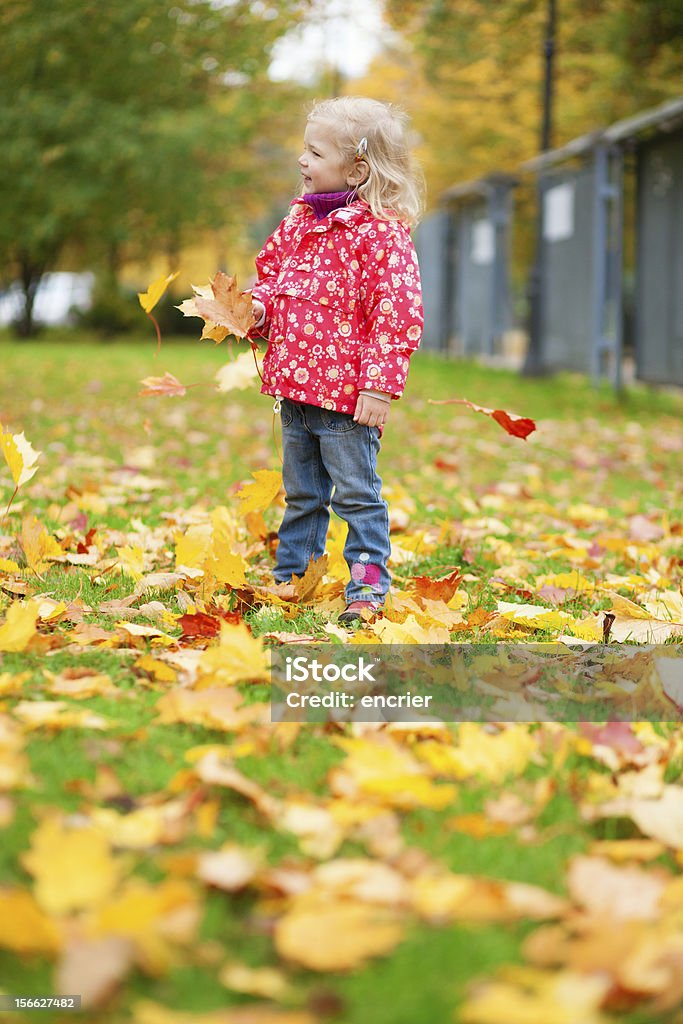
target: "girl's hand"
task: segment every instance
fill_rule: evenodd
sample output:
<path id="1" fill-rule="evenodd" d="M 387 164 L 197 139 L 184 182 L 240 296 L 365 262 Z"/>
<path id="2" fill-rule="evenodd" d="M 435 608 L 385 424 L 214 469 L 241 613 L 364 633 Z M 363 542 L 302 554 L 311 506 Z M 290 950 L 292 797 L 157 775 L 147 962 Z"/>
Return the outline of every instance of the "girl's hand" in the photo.
<path id="1" fill-rule="evenodd" d="M 266 312 L 264 304 L 258 299 L 252 298 L 252 313 L 255 319 L 255 326 L 261 326 L 265 319 L 265 314 Z"/>
<path id="2" fill-rule="evenodd" d="M 381 429 L 386 422 L 389 413 L 391 396 L 387 394 L 386 396 L 381 398 L 372 396 L 368 394 L 359 394 L 353 418 L 355 422 L 372 427 L 375 426 Z"/>

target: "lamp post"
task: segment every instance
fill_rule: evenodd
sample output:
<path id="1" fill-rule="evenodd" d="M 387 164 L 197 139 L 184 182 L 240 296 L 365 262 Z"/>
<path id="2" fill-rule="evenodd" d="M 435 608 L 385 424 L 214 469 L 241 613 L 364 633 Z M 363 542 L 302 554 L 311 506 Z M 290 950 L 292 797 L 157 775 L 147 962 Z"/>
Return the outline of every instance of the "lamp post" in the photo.
<path id="1" fill-rule="evenodd" d="M 542 171 L 539 171 L 536 189 L 536 236 L 534 261 L 530 271 L 527 289 L 529 339 L 523 374 L 529 376 L 536 376 L 542 374 L 542 304 L 543 298 L 542 275 L 543 220 L 543 194 Z M 542 101 L 542 114 L 540 138 L 540 149 L 542 153 L 546 152 L 552 147 L 553 127 L 554 76 L 555 41 L 556 25 L 556 0 L 547 0 L 547 9 L 545 33 L 543 44 L 544 67 Z"/>

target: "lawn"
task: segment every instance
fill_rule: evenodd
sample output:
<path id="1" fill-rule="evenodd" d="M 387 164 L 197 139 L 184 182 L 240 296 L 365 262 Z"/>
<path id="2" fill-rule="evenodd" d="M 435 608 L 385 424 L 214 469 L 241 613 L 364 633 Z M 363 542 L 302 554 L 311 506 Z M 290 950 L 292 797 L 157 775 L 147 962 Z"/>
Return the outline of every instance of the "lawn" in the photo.
<path id="1" fill-rule="evenodd" d="M 88 1020 L 142 1024 L 502 1024 L 648 1024 L 679 1021 L 683 839 L 682 736 L 677 724 L 682 627 L 683 396 L 637 387 L 620 397 L 571 375 L 537 380 L 421 353 L 384 434 L 380 468 L 391 513 L 394 590 L 385 614 L 353 632 L 336 625 L 343 603 L 342 523 L 333 521 L 325 575 L 292 593 L 273 591 L 270 573 L 282 498 L 276 494 L 280 442 L 269 399 L 251 389 L 217 392 L 213 376 L 236 352 L 210 343 L 165 341 L 158 355 L 151 335 L 116 345 L 66 333 L 32 343 L 1 343 L 0 423 L 41 452 L 36 475 L 20 487 L 0 528 L 0 989 L 23 996 L 82 994 Z M 268 648 L 300 649 L 297 640 L 324 649 L 487 645 L 480 720 L 270 724 Z M 565 652 L 606 639 L 607 658 L 577 690 L 558 680 L 561 714 L 523 658 L 538 641 Z M 525 440 L 508 435 L 490 417 L 445 400 L 460 399 L 533 418 L 538 428 Z M 141 380 L 170 371 L 188 390 L 180 397 L 140 397 Z M 530 714 L 516 724 L 505 719 L 506 691 Z M 14 489 L 3 463 L 4 506 Z"/>

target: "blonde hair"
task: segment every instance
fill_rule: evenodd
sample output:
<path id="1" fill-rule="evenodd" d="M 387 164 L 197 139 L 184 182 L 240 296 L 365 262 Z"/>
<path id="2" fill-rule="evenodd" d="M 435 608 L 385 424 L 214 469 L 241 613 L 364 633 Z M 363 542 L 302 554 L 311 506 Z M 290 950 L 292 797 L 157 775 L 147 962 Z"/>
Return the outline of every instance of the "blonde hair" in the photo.
<path id="1" fill-rule="evenodd" d="M 357 189 L 357 196 L 366 201 L 377 218 L 385 220 L 403 220 L 412 225 L 419 220 L 423 206 L 423 182 L 421 173 L 410 152 L 408 137 L 408 116 L 394 105 L 363 97 L 345 96 L 317 102 L 311 109 L 307 120 L 324 123 L 331 131 L 334 142 L 344 162 L 350 166 L 357 159 L 362 159 L 369 168 L 368 178 Z M 360 157 L 359 148 L 362 140 L 368 140 L 365 151 Z"/>

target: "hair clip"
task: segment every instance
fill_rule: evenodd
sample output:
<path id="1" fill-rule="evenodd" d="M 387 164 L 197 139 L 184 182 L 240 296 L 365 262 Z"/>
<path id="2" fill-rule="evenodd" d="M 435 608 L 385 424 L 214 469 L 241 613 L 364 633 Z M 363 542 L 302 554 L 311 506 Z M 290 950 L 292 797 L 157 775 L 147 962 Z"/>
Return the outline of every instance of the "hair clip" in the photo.
<path id="1" fill-rule="evenodd" d="M 367 152 L 368 146 L 368 142 L 367 137 L 363 137 L 360 141 L 356 150 L 355 156 L 354 158 L 356 162 L 363 160 Z"/>

